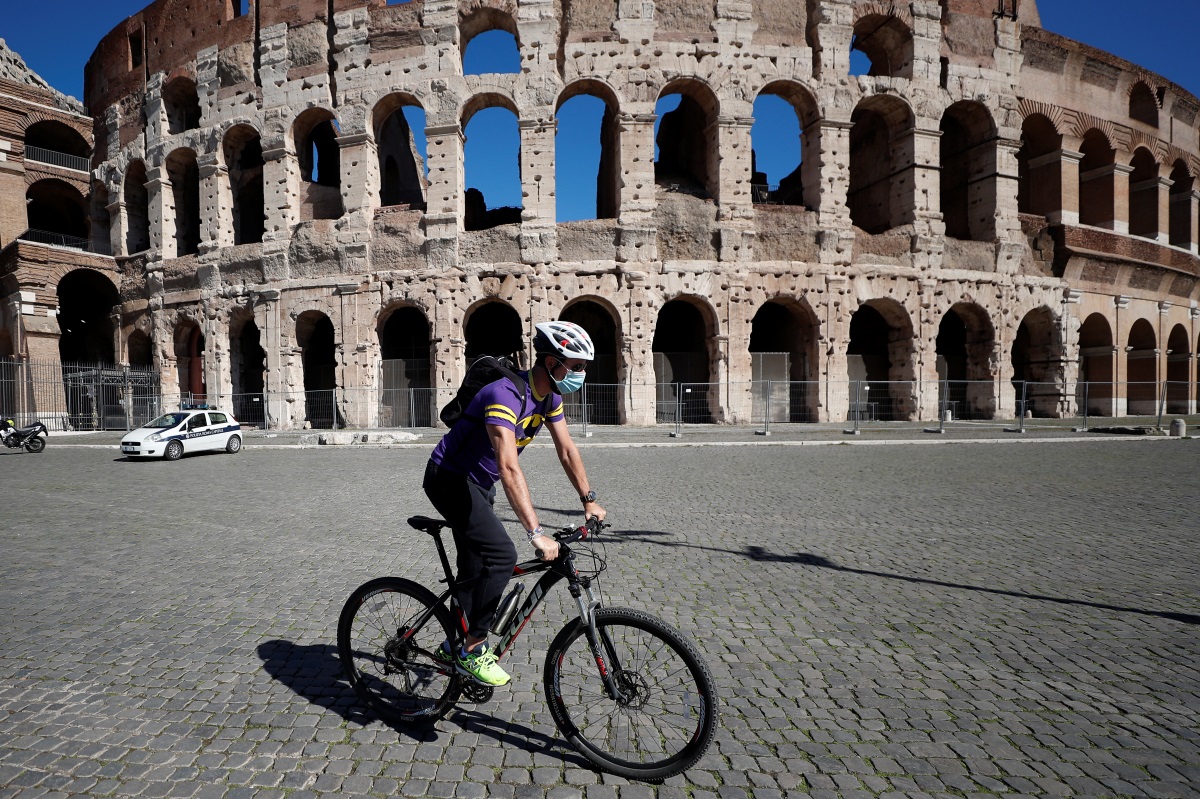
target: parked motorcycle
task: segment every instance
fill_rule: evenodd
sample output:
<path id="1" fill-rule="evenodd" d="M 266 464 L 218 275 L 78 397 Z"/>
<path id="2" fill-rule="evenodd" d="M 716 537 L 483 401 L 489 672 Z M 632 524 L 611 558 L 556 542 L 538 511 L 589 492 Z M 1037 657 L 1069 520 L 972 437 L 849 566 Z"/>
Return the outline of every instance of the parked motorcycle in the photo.
<path id="1" fill-rule="evenodd" d="M 49 432 L 43 423 L 37 422 L 26 427 L 10 430 L 8 436 L 4 438 L 4 445 L 9 448 L 22 448 L 31 453 L 37 453 L 44 450 Z M 4 420 L 4 429 L 16 428 L 12 419 Z"/>

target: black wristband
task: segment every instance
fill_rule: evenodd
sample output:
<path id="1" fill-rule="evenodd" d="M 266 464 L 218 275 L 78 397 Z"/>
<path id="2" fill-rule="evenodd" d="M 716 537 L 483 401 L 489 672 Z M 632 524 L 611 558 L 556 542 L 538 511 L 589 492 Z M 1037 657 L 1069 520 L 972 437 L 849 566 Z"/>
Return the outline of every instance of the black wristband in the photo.
<path id="1" fill-rule="evenodd" d="M 597 498 L 597 493 L 593 490 L 589 490 L 586 495 L 581 495 L 580 498 L 581 503 L 585 505 L 591 502 L 595 502 Z"/>

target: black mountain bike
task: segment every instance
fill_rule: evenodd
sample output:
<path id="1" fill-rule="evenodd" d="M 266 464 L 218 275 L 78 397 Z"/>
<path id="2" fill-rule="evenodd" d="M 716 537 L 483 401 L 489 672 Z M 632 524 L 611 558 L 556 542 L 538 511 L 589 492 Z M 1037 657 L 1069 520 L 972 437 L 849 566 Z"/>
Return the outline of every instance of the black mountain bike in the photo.
<path id="1" fill-rule="evenodd" d="M 553 534 L 561 548 L 555 561 L 529 560 L 514 567 L 514 578 L 542 574 L 521 604 L 522 582 L 501 601 L 491 626 L 499 659 L 503 657 L 550 590 L 564 578 L 580 612 L 557 635 L 548 648 L 543 675 L 546 699 L 558 729 L 583 756 L 600 768 L 628 778 L 650 780 L 666 778 L 688 769 L 704 754 L 716 731 L 718 700 L 709 669 L 693 643 L 664 621 L 638 610 L 604 608 L 593 590 L 593 581 L 605 567 L 604 559 L 592 553 L 591 570 L 577 568 L 571 543 L 596 536 L 605 525 L 593 518 L 580 528 L 566 527 Z M 386 576 L 367 582 L 352 593 L 340 614 L 337 645 L 347 678 L 356 691 L 385 721 L 404 724 L 436 721 L 450 711 L 460 696 L 476 704 L 491 699 L 494 690 L 433 657 L 444 638 L 461 647 L 467 623 L 453 597 L 456 586 L 441 535 L 445 521 L 419 516 L 408 519 L 409 525 L 433 536 L 449 588 L 439 596 L 414 581 Z"/>

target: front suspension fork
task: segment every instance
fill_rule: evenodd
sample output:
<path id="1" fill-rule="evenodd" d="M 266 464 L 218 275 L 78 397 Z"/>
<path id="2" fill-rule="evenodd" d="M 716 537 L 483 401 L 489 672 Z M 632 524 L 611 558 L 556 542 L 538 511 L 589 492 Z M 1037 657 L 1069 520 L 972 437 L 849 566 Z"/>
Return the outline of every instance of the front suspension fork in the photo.
<path id="1" fill-rule="evenodd" d="M 581 590 L 572 586 L 571 592 L 580 610 L 580 619 L 585 623 L 588 642 L 607 693 L 613 701 L 622 702 L 625 698 L 618 685 L 615 676 L 622 669 L 615 649 L 607 632 L 598 630 L 596 624 L 594 611 L 603 605 L 595 596 L 589 584 Z"/>

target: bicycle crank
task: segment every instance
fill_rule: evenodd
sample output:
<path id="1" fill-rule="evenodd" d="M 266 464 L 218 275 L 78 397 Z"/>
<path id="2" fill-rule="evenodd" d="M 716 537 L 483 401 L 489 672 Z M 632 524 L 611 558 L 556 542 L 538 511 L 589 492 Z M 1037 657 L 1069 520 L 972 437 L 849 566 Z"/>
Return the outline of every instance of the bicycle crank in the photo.
<path id="1" fill-rule="evenodd" d="M 494 692 L 494 687 L 483 685 L 468 678 L 460 680 L 462 697 L 467 701 L 472 703 L 479 704 L 485 703 L 492 699 Z"/>

